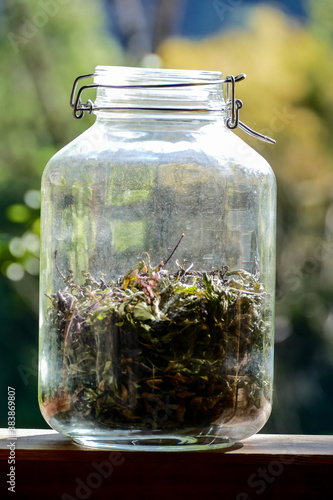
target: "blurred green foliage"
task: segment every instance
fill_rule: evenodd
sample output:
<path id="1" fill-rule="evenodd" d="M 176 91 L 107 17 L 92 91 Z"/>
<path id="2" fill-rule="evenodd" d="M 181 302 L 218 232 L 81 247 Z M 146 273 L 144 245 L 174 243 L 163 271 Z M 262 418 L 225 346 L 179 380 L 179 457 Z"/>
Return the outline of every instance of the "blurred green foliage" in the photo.
<path id="1" fill-rule="evenodd" d="M 236 15 L 245 17 L 241 28 L 199 41 L 177 38 L 164 39 L 157 51 L 165 67 L 214 70 L 221 70 L 228 74 L 246 73 L 249 79 L 237 85 L 236 93 L 244 102 L 240 118 L 251 127 L 276 139 L 276 146 L 265 145 L 239 134 L 270 161 L 278 178 L 278 236 L 275 400 L 272 417 L 263 431 L 289 433 L 333 433 L 333 144 L 331 140 L 333 124 L 333 97 L 331 89 L 333 50 L 332 1 L 306 0 L 311 21 L 304 27 L 275 9 L 265 6 L 249 9 L 240 4 Z M 7 385 L 17 388 L 17 427 L 46 427 L 37 405 L 38 283 L 40 177 L 46 163 L 54 153 L 88 127 L 93 121 L 92 116 L 80 121 L 71 119 L 68 101 L 73 80 L 78 75 L 91 72 L 97 64 L 111 65 L 138 64 L 121 51 L 104 24 L 105 16 L 101 1 L 77 0 L 4 0 L 0 18 L 3 36 L 0 41 L 1 72 L 0 77 L 0 100 L 2 112 L 0 127 L 0 207 L 2 223 L 0 233 L 0 305 L 3 351 L 1 394 L 5 394 Z M 6 414 L 0 413 L 0 426 L 6 426 Z"/>
<path id="2" fill-rule="evenodd" d="M 89 117 L 83 122 L 72 119 L 69 104 L 70 90 L 76 76 L 92 72 L 97 64 L 118 65 L 123 63 L 123 56 L 119 47 L 108 34 L 101 2 L 48 0 L 5 0 L 1 14 L 1 25 L 3 36 L 0 41 L 0 57 L 2 64 L 0 79 L 0 104 L 2 111 L 0 130 L 0 203 L 1 219 L 0 242 L 0 308 L 4 359 L 1 367 L 2 377 L 1 394 L 5 394 L 7 385 L 17 387 L 17 427 L 47 426 L 39 413 L 37 399 L 38 300 L 40 178 L 46 163 L 55 152 L 92 124 L 93 118 Z M 0 416 L 2 426 L 6 426 L 6 407 L 2 405 Z"/>

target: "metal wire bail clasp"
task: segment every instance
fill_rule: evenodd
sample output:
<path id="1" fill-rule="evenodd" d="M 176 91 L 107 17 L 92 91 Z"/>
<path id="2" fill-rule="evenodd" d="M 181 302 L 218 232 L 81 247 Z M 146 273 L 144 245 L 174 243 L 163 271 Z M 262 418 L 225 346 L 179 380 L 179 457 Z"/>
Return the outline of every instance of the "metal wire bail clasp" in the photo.
<path id="1" fill-rule="evenodd" d="M 229 116 L 226 121 L 226 126 L 230 129 L 240 128 L 250 135 L 265 142 L 272 144 L 276 144 L 276 141 L 268 136 L 259 133 L 255 131 L 249 127 L 239 120 L 239 111 L 242 107 L 243 103 L 240 99 L 236 99 L 235 94 L 235 83 L 244 80 L 247 76 L 243 73 L 242 73 L 235 77 L 232 75 L 228 75 L 225 80 L 226 88 L 225 94 L 226 96 L 226 101 L 229 108 Z"/>
<path id="2" fill-rule="evenodd" d="M 242 80 L 246 78 L 246 74 L 241 74 L 235 77 L 232 75 L 228 75 L 226 78 L 226 100 L 230 107 L 230 115 L 226 121 L 226 124 L 229 129 L 235 129 L 239 124 L 239 110 L 243 105 L 241 100 L 235 98 L 235 83 Z"/>
<path id="3" fill-rule="evenodd" d="M 88 74 L 77 77 L 74 82 L 72 89 L 70 100 L 70 104 L 73 109 L 74 118 L 81 119 L 86 111 L 90 114 L 95 110 L 106 109 L 110 110 L 129 109 L 137 109 L 144 110 L 146 109 L 164 111 L 164 108 L 154 107 L 145 108 L 120 106 L 114 107 L 110 106 L 102 108 L 97 107 L 89 98 L 85 104 L 81 100 L 81 94 L 87 89 L 97 88 L 101 87 L 117 89 L 128 89 L 137 88 L 154 89 L 174 87 L 184 87 L 214 85 L 221 83 L 225 86 L 225 100 L 228 112 L 228 117 L 226 121 L 226 126 L 232 130 L 239 127 L 248 134 L 256 138 L 274 145 L 276 141 L 268 136 L 258 133 L 239 120 L 239 110 L 243 107 L 243 102 L 235 97 L 235 87 L 236 83 L 245 79 L 246 75 L 242 73 L 235 77 L 229 74 L 225 79 L 220 78 L 212 81 L 200 81 L 176 83 L 150 83 L 134 85 L 103 85 L 99 84 L 83 85 L 76 94 L 78 83 L 81 79 L 91 78 L 95 76 L 94 74 Z M 201 109 L 184 107 L 175 109 L 178 111 L 220 111 L 220 108 L 213 110 L 207 107 Z"/>
<path id="4" fill-rule="evenodd" d="M 92 101 L 89 98 L 86 103 L 82 103 L 81 98 L 82 92 L 87 89 L 92 88 L 96 88 L 100 85 L 85 85 L 80 88 L 75 98 L 75 95 L 78 84 L 79 81 L 83 79 L 90 78 L 94 77 L 94 74 L 85 74 L 87 75 L 82 75 L 76 78 L 73 84 L 70 99 L 70 104 L 73 109 L 73 113 L 75 118 L 79 119 L 83 117 L 85 110 L 91 115 L 94 106 Z"/>

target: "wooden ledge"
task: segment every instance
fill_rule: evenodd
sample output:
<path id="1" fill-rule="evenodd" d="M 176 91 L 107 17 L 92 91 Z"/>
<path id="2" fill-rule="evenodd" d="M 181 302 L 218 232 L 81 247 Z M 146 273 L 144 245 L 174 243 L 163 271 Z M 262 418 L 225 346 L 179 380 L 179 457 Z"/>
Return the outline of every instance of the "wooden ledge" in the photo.
<path id="1" fill-rule="evenodd" d="M 68 438 L 52 430 L 22 429 L 16 431 L 16 441 L 9 437 L 6 429 L 0 429 L 0 498 L 14 498 L 3 479 L 9 474 L 10 444 L 16 442 L 14 447 L 16 493 L 23 494 L 25 499 L 45 498 L 66 500 L 95 498 L 102 499 L 144 499 L 153 498 L 173 500 L 198 499 L 202 500 L 225 499 L 247 500 L 259 498 L 268 499 L 304 499 L 324 500 L 333 498 L 332 488 L 333 464 L 333 436 L 277 435 L 259 434 L 240 443 L 229 451 L 217 450 L 197 452 L 114 452 L 86 448 L 76 445 Z"/>

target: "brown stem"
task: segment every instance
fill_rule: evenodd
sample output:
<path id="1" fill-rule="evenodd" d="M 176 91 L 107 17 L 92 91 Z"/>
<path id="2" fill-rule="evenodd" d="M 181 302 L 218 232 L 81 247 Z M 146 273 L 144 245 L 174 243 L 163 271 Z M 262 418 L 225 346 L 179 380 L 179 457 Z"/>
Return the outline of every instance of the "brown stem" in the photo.
<path id="1" fill-rule="evenodd" d="M 184 233 L 183 233 L 177 244 L 174 248 L 172 252 L 166 260 L 166 261 L 160 263 L 157 270 L 158 271 L 167 264 L 172 257 L 179 246 L 181 242 L 185 235 Z"/>
<path id="2" fill-rule="evenodd" d="M 55 266 L 58 272 L 64 281 L 65 282 L 67 281 L 66 277 L 64 275 L 61 271 L 58 265 L 57 260 L 57 255 L 58 253 L 57 248 L 54 252 Z"/>

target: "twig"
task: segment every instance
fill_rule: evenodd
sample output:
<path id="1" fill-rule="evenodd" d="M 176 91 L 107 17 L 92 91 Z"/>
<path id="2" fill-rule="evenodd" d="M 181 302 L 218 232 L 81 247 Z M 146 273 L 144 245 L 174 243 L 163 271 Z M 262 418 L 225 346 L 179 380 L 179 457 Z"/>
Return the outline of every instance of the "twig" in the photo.
<path id="1" fill-rule="evenodd" d="M 58 272 L 64 281 L 65 282 L 67 282 L 67 279 L 61 271 L 58 265 L 57 260 L 57 255 L 58 251 L 57 248 L 54 252 L 54 254 L 55 266 Z"/>
<path id="2" fill-rule="evenodd" d="M 166 261 L 160 263 L 160 266 L 159 264 L 157 272 L 158 271 L 167 264 L 174 254 L 181 242 L 185 235 L 184 233 L 183 233 L 177 244 L 174 248 L 172 252 L 166 260 Z"/>

